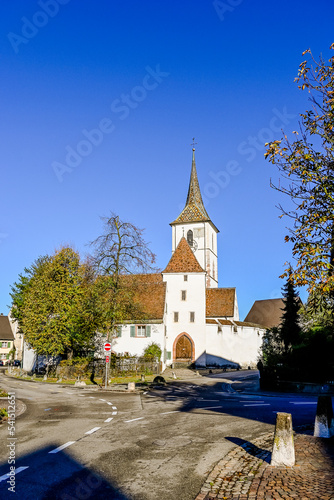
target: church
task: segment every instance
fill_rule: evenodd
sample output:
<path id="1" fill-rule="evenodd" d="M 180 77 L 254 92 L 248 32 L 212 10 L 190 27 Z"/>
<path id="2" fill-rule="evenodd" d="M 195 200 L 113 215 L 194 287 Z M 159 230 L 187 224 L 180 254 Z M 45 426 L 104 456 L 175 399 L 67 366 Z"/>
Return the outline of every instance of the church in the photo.
<path id="1" fill-rule="evenodd" d="M 163 271 L 156 274 L 144 274 L 138 276 L 137 298 L 145 312 L 145 320 L 125 322 L 117 328 L 117 335 L 112 342 L 113 353 L 141 356 L 146 347 L 153 342 L 159 345 L 162 350 L 162 367 L 173 366 L 219 367 L 229 365 L 246 368 L 255 367 L 265 328 L 258 324 L 240 321 L 239 317 L 236 288 L 218 288 L 218 265 L 217 236 L 219 231 L 208 215 L 203 203 L 198 180 L 195 159 L 195 151 L 193 147 L 191 174 L 185 207 L 177 218 L 170 224 L 172 228 L 172 257 Z"/>

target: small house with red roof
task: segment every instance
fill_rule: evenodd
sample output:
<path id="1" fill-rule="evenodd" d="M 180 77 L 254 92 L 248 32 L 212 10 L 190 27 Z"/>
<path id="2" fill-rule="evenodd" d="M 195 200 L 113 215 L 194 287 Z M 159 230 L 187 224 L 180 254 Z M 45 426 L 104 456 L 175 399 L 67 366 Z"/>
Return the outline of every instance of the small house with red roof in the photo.
<path id="1" fill-rule="evenodd" d="M 138 276 L 134 300 L 145 313 L 145 320 L 130 321 L 118 327 L 118 333 L 113 342 L 114 353 L 128 353 L 132 355 L 141 355 L 146 347 L 152 342 L 159 344 L 163 352 L 163 366 L 193 365 L 201 367 L 231 365 L 237 365 L 242 367 L 255 366 L 265 329 L 260 324 L 239 321 L 236 288 L 218 288 L 218 263 L 217 240 L 218 230 L 211 220 L 204 206 L 198 180 L 195 159 L 195 149 L 193 148 L 192 164 L 189 187 L 185 206 L 180 215 L 170 224 L 172 228 L 172 256 L 162 273 Z"/>

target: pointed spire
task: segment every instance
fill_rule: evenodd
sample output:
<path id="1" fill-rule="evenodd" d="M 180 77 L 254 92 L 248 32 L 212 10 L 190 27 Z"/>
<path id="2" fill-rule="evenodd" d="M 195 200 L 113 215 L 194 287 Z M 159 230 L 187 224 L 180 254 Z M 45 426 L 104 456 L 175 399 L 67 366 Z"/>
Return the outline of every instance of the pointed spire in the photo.
<path id="1" fill-rule="evenodd" d="M 193 222 L 199 222 L 210 221 L 209 217 L 204 206 L 200 190 L 197 174 L 195 158 L 195 149 L 193 146 L 192 151 L 192 164 L 191 173 L 188 192 L 187 197 L 186 204 L 183 210 L 177 219 L 172 223 Z"/>

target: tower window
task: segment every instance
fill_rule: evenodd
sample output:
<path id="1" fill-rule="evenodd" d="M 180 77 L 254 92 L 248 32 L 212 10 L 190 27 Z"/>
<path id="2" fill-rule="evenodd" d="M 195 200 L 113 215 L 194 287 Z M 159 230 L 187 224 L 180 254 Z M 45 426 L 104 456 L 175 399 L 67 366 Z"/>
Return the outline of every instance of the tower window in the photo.
<path id="1" fill-rule="evenodd" d="M 182 290 L 181 293 L 181 300 L 184 301 L 186 300 L 186 290 Z"/>
<path id="2" fill-rule="evenodd" d="M 188 275 L 184 275 L 184 281 L 188 281 Z"/>
<path id="3" fill-rule="evenodd" d="M 191 246 L 192 248 L 193 244 L 193 231 L 191 230 L 190 229 L 187 233 L 187 241 L 190 247 Z"/>
<path id="4" fill-rule="evenodd" d="M 190 322 L 195 322 L 195 312 L 190 312 Z"/>
<path id="5" fill-rule="evenodd" d="M 179 320 L 179 313 L 178 312 L 174 312 L 174 322 L 178 322 Z"/>

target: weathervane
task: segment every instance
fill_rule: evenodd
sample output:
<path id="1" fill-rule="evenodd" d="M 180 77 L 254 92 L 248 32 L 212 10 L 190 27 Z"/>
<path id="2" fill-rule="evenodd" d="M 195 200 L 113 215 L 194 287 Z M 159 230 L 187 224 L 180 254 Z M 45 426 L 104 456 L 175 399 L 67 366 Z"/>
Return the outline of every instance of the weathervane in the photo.
<path id="1" fill-rule="evenodd" d="M 193 143 L 191 145 L 193 146 L 193 150 L 195 150 L 195 146 L 194 148 L 195 144 L 197 144 L 197 142 L 194 142 L 195 140 L 194 136 L 193 139 L 192 137 Z"/>

